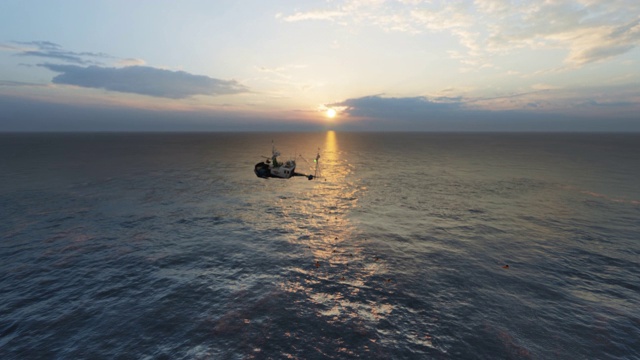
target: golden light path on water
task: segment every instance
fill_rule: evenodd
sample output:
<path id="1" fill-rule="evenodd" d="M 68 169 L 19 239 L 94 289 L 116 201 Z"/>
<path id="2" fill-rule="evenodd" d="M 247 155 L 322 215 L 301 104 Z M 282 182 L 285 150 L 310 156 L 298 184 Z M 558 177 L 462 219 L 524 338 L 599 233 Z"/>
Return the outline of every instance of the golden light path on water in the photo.
<path id="1" fill-rule="evenodd" d="M 290 293 L 305 295 L 305 306 L 312 304 L 318 315 L 329 323 L 344 323 L 351 322 L 359 331 L 373 335 L 375 324 L 391 313 L 393 307 L 382 294 L 394 291 L 394 284 L 386 279 L 387 269 L 384 259 L 367 251 L 367 240 L 358 235 L 357 229 L 349 219 L 350 212 L 358 206 L 358 196 L 364 189 L 353 176 L 353 167 L 341 154 L 337 134 L 333 131 L 327 131 L 324 148 L 321 152 L 321 175 L 299 201 L 294 202 L 285 211 L 286 217 L 297 220 L 290 223 L 292 233 L 298 234 L 292 237 L 291 241 L 302 247 L 306 247 L 305 254 L 308 254 L 308 263 L 303 266 L 289 269 L 293 275 L 281 284 L 283 290 Z M 375 292 L 376 296 L 370 296 L 367 292 Z M 376 342 L 376 337 L 372 336 L 371 341 Z"/>

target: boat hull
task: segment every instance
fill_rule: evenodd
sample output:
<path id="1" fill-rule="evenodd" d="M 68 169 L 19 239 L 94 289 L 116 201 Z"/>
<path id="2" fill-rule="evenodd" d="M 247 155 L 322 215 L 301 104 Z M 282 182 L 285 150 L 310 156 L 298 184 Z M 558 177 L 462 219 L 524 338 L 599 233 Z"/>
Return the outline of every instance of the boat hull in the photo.
<path id="1" fill-rule="evenodd" d="M 291 164 L 283 165 L 275 167 L 270 164 L 263 162 L 255 164 L 254 171 L 257 177 L 264 178 L 268 178 L 270 177 L 287 179 L 293 176 L 295 172 L 295 165 Z"/>
<path id="2" fill-rule="evenodd" d="M 261 163 L 256 164 L 254 169 L 255 175 L 261 178 L 268 178 L 271 176 L 271 172 L 270 167 L 269 165 L 263 162 L 259 162 Z"/>

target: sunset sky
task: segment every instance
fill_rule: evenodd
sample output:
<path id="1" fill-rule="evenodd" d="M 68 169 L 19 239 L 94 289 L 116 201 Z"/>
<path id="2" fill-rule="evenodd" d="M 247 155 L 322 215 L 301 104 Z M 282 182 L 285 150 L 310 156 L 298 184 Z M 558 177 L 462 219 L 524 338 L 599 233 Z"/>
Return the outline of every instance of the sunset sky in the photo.
<path id="1" fill-rule="evenodd" d="M 270 0 L 165 1 L 5 0 L 0 2 L 0 131 L 139 131 L 314 130 L 403 131 L 640 131 L 640 0 L 568 0 L 564 1 L 490 0 L 463 1 L 411 0 Z"/>

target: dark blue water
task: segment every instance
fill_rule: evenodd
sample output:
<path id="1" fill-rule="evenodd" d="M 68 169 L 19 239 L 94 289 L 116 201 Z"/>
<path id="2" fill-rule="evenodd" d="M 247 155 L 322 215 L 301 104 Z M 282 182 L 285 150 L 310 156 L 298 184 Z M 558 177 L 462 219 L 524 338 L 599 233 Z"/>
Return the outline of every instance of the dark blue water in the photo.
<path id="1" fill-rule="evenodd" d="M 301 134 L 0 134 L 0 358 L 7 359 L 448 359 L 640 359 L 640 135 L 586 134 L 363 134 L 327 132 Z M 262 180 L 253 175 L 253 165 L 270 153 L 272 139 L 284 155 L 312 157 L 321 149 L 322 178 L 310 182 L 304 178 Z M 299 172 L 309 172 L 309 166 L 299 158 Z"/>

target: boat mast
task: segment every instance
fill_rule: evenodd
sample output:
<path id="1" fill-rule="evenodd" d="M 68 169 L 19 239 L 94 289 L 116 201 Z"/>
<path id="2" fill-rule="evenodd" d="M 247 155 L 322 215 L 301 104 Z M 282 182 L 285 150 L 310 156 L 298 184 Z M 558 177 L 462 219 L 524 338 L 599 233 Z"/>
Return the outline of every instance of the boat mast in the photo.
<path id="1" fill-rule="evenodd" d="M 314 160 L 315 165 L 314 178 L 317 178 L 318 168 L 320 155 L 319 152 L 320 149 L 318 147 L 318 151 L 315 159 Z"/>
<path id="2" fill-rule="evenodd" d="M 273 167 L 275 167 L 279 166 L 279 165 L 277 161 L 277 156 L 281 155 L 280 154 L 280 153 L 276 151 L 273 140 L 272 141 L 272 159 Z"/>

